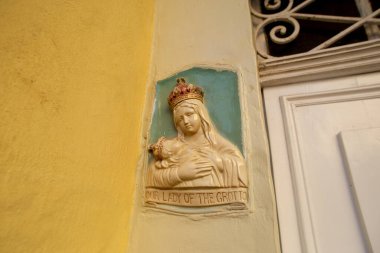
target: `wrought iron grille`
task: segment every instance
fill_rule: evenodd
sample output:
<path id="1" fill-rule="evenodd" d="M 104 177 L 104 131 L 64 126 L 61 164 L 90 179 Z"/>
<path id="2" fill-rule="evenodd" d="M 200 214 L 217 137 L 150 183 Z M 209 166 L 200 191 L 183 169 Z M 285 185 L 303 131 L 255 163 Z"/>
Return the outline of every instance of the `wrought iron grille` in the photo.
<path id="1" fill-rule="evenodd" d="M 336 1 L 336 5 L 341 6 L 341 10 L 337 8 L 331 12 L 336 13 L 341 11 L 342 14 L 336 15 L 306 11 L 316 3 L 324 0 L 251 0 L 251 10 L 252 20 L 256 28 L 254 33 L 255 45 L 258 55 L 264 59 L 273 59 L 288 55 L 303 53 L 311 53 L 320 51 L 329 48 L 355 43 L 365 43 L 371 40 L 378 40 L 380 43 L 380 18 L 376 17 L 380 15 L 380 0 L 361 0 L 352 0 L 353 5 L 355 6 L 357 15 L 353 15 L 344 11 L 347 1 Z M 313 47 L 299 49 L 295 42 L 299 36 L 302 29 L 311 29 L 306 27 L 301 27 L 308 22 L 314 22 L 322 32 L 325 28 L 324 34 L 325 38 L 321 41 L 309 41 L 308 45 Z M 292 44 L 297 50 L 281 50 Z M 272 44 L 280 53 L 272 53 L 277 50 L 271 50 L 270 45 Z M 325 1 L 325 5 L 333 3 L 333 0 Z M 337 28 L 328 34 L 328 31 L 332 27 Z M 311 35 L 314 31 L 308 31 Z M 310 40 L 314 40 L 312 36 Z"/>

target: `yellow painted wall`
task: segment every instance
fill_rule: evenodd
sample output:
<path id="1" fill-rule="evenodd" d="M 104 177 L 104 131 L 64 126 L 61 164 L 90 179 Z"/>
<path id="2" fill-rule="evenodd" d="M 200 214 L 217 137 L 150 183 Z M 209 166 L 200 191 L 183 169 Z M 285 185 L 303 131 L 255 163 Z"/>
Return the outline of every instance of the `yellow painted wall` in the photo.
<path id="1" fill-rule="evenodd" d="M 113 252 L 126 252 L 135 178 L 135 170 L 140 149 L 141 119 L 149 68 L 153 23 L 154 0 L 109 0 L 105 1 L 85 0 L 1 0 L 0 5 L 0 223 L 0 252 Z"/>

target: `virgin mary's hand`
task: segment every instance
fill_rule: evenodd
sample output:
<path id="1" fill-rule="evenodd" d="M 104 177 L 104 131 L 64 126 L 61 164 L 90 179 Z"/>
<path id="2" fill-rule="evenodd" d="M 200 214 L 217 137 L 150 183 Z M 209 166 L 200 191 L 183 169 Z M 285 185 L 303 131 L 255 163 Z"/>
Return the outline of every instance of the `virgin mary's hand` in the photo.
<path id="1" fill-rule="evenodd" d="M 207 176 L 211 174 L 213 166 L 211 162 L 206 160 L 195 157 L 189 160 L 182 163 L 179 167 L 177 172 L 179 177 L 182 181 L 186 181 L 195 179 Z"/>

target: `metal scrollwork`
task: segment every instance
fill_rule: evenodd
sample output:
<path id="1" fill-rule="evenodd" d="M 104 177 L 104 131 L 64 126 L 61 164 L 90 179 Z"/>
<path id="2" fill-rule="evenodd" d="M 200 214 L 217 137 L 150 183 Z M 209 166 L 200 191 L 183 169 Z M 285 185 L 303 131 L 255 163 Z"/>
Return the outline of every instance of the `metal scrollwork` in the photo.
<path id="1" fill-rule="evenodd" d="M 274 0 L 273 3 L 270 3 L 270 0 L 265 0 L 264 3 L 265 8 L 268 10 L 276 10 L 280 8 L 281 4 L 281 0 Z"/>
<path id="2" fill-rule="evenodd" d="M 294 40 L 299 33 L 300 28 L 299 24 L 297 20 L 291 17 L 288 17 L 284 18 L 278 18 L 277 21 L 283 21 L 293 25 L 294 29 L 292 33 L 288 36 L 284 37 L 278 37 L 277 35 L 279 32 L 282 36 L 287 34 L 287 28 L 283 25 L 279 25 L 272 28 L 270 32 L 270 36 L 271 40 L 278 44 L 286 44 Z"/>
<path id="3" fill-rule="evenodd" d="M 256 37 L 257 37 L 259 33 L 263 33 L 266 26 L 273 23 L 278 23 L 276 26 L 272 27 L 272 28 L 269 33 L 269 37 L 274 43 L 281 44 L 285 44 L 289 43 L 295 39 L 298 35 L 300 30 L 300 26 L 297 20 L 289 16 L 278 16 L 280 17 L 276 17 L 268 19 L 264 22 L 260 24 L 256 31 Z M 268 54 L 258 47 L 257 48 L 258 54 L 264 58 L 269 58 L 270 56 Z M 293 27 L 293 31 L 289 34 L 288 33 L 288 28 L 284 25 L 283 25 L 279 22 L 283 22 L 289 24 Z"/>
<path id="4" fill-rule="evenodd" d="M 279 11 L 275 14 L 264 14 L 257 11 L 253 8 L 252 3 L 250 6 L 251 13 L 255 16 L 259 18 L 264 18 L 262 19 L 268 18 L 275 15 L 280 15 L 287 12 L 292 9 L 293 5 L 293 0 L 289 0 L 287 5 L 283 10 L 279 10 L 281 5 L 282 0 L 274 0 L 274 3 L 270 3 L 270 0 L 265 0 L 264 5 L 265 9 L 271 11 Z"/>
<path id="5" fill-rule="evenodd" d="M 340 39 L 364 25 L 369 25 L 376 26 L 374 30 L 380 31 L 377 26 L 380 24 L 380 18 L 375 17 L 380 14 L 380 9 L 376 10 L 369 14 L 359 17 L 349 17 L 326 15 L 299 13 L 300 10 L 317 0 L 306 0 L 295 6 L 293 0 L 289 0 L 285 8 L 281 8 L 282 0 L 264 0 L 263 9 L 270 12 L 277 11 L 277 12 L 270 14 L 262 13 L 254 9 L 251 1 L 251 14 L 255 17 L 260 19 L 263 21 L 256 27 L 255 37 L 256 49 L 259 55 L 265 59 L 275 58 L 258 45 L 259 37 L 263 34 L 268 42 L 269 40 L 277 44 L 283 45 L 291 42 L 295 40 L 299 34 L 300 30 L 300 25 L 297 19 L 299 19 L 325 22 L 344 23 L 349 24 L 349 26 L 345 29 L 325 42 L 310 50 L 313 51 L 324 49 L 330 46 Z M 269 29 L 265 29 L 269 25 L 275 25 Z M 376 38 L 380 37 L 378 33 Z"/>

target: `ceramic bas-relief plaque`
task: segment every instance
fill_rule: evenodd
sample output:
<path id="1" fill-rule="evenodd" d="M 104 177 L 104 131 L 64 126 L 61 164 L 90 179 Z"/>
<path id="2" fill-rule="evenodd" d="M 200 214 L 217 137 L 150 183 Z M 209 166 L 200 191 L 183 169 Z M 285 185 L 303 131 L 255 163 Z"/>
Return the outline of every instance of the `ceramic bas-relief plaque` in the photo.
<path id="1" fill-rule="evenodd" d="M 172 116 L 172 120 L 176 133 L 174 137 L 160 136 L 156 142 L 150 144 L 148 148 L 152 155 L 146 171 L 145 186 L 145 202 L 150 206 L 160 205 L 187 208 L 191 207 L 200 208 L 226 206 L 233 210 L 247 209 L 248 195 L 248 178 L 245 160 L 239 148 L 219 132 L 212 119 L 206 106 L 206 96 L 201 84 L 190 84 L 184 78 L 178 78 L 174 87 L 167 96 L 167 100 Z M 226 122 L 232 119 L 224 118 Z"/>

